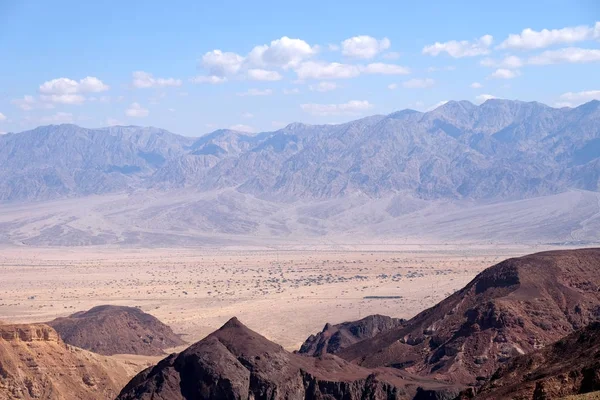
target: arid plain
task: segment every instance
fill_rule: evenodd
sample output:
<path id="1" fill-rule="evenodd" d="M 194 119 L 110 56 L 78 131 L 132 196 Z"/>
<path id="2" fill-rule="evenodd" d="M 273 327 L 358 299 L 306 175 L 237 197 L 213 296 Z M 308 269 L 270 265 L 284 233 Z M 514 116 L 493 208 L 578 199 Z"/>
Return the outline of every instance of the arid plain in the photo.
<path id="1" fill-rule="evenodd" d="M 307 336 L 320 330 L 326 322 L 337 323 L 377 313 L 404 318 L 409 318 L 461 288 L 480 271 L 506 258 L 549 249 L 545 246 L 491 246 L 415 245 L 402 246 L 390 245 L 354 246 L 266 249 L 167 249 L 49 248 L 8 247 L 1 250 L 0 259 L 0 320 L 7 322 L 43 322 L 102 304 L 135 306 L 155 316 L 170 326 L 188 342 L 196 342 L 234 316 L 270 339 L 291 350 L 297 349 Z"/>

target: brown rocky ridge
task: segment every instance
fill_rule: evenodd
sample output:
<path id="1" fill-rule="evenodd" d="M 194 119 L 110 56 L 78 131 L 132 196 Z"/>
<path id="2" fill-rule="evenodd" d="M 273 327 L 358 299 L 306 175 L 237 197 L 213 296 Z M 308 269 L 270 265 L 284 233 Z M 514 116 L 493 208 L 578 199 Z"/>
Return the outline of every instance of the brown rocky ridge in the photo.
<path id="1" fill-rule="evenodd" d="M 381 333 L 403 325 L 406 321 L 402 319 L 379 315 L 370 315 L 360 320 L 333 325 L 327 323 L 321 332 L 315 335 L 311 335 L 300 348 L 299 353 L 312 356 L 319 356 L 326 353 L 335 354 L 342 349 L 365 339 L 373 337 Z"/>
<path id="2" fill-rule="evenodd" d="M 592 324 L 544 348 L 516 358 L 501 367 L 481 389 L 475 398 L 484 400 L 505 399 L 527 399 L 535 400 L 556 399 L 575 394 L 583 394 L 600 390 L 600 322 Z"/>
<path id="3" fill-rule="evenodd" d="M 0 328 L 0 399 L 59 399 L 64 400 L 87 399 L 113 399 L 127 381 L 132 372 L 123 365 L 113 360 L 65 344 L 54 329 L 44 324 L 2 324 Z"/>
<path id="4" fill-rule="evenodd" d="M 59 334 L 66 343 L 104 355 L 123 354 L 154 355 L 163 355 L 165 349 L 179 346 L 186 343 L 177 335 L 169 327 L 153 316 L 133 307 L 102 305 L 89 310 L 75 313 L 68 317 L 64 317 L 48 322 Z"/>
<path id="5" fill-rule="evenodd" d="M 308 357 L 288 352 L 240 323 L 236 318 L 232 318 L 224 326 L 179 354 L 170 355 L 155 366 L 145 370 L 132 379 L 118 396 L 117 400 L 139 400 L 162 399 L 174 400 L 207 399 L 244 399 L 297 400 L 324 399 L 375 400 L 408 399 L 453 399 L 460 391 L 458 387 L 412 376 L 405 372 L 387 368 L 367 369 L 347 362 L 333 355 L 326 354 L 321 357 Z"/>
<path id="6" fill-rule="evenodd" d="M 336 355 L 367 368 L 392 367 L 414 374 L 472 386 L 479 386 L 510 359 L 550 344 L 600 318 L 600 249 L 577 250 L 545 252 L 506 260 L 483 271 L 464 288 L 450 296 L 435 306 L 422 312 L 402 325 L 338 351 Z"/>

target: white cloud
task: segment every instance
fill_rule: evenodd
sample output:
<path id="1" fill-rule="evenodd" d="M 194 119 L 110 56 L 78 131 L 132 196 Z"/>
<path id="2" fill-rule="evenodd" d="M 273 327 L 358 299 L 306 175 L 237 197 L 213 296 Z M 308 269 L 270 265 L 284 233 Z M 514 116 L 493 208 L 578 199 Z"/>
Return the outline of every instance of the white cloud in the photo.
<path id="1" fill-rule="evenodd" d="M 58 78 L 43 83 L 39 88 L 40 93 L 47 95 L 63 95 L 70 94 L 93 93 L 102 92 L 108 90 L 110 87 L 97 78 L 89 76 L 78 81 L 66 78 Z"/>
<path id="2" fill-rule="evenodd" d="M 498 47 L 502 49 L 512 49 L 527 50 L 543 48 L 559 44 L 572 43 L 600 38 L 600 22 L 596 22 L 595 26 L 584 26 L 566 27 L 561 29 L 557 29 L 536 31 L 530 28 L 525 29 L 519 34 L 510 34 L 507 39 L 502 42 Z"/>
<path id="3" fill-rule="evenodd" d="M 0 112 L 0 121 L 3 121 L 7 119 L 7 118 L 4 114 Z"/>
<path id="4" fill-rule="evenodd" d="M 410 73 L 410 69 L 406 67 L 394 64 L 376 63 L 371 63 L 362 69 L 362 71 L 368 74 L 396 75 L 405 75 Z"/>
<path id="5" fill-rule="evenodd" d="M 538 55 L 530 57 L 527 62 L 528 64 L 537 65 L 543 65 L 563 63 L 583 63 L 600 61 L 600 49 L 586 49 L 570 47 L 556 50 L 545 51 Z"/>
<path id="6" fill-rule="evenodd" d="M 73 121 L 73 116 L 71 113 L 63 112 L 58 112 L 53 115 L 49 116 L 45 116 L 41 118 L 41 122 L 44 123 L 72 123 Z"/>
<path id="7" fill-rule="evenodd" d="M 402 55 L 398 52 L 387 52 L 382 55 L 382 58 L 390 60 L 395 60 L 400 58 L 401 56 Z"/>
<path id="8" fill-rule="evenodd" d="M 483 87 L 484 86 L 480 83 L 478 82 L 474 82 L 470 84 L 470 87 L 474 89 L 478 89 Z"/>
<path id="9" fill-rule="evenodd" d="M 85 97 L 81 95 L 77 94 L 54 94 L 50 95 L 40 95 L 40 100 L 47 102 L 65 104 L 79 105 L 85 102 Z"/>
<path id="10" fill-rule="evenodd" d="M 469 57 L 488 54 L 490 51 L 490 47 L 493 42 L 493 37 L 490 35 L 484 35 L 478 39 L 471 41 L 464 40 L 462 41 L 458 41 L 454 40 L 442 43 L 438 42 L 432 45 L 423 47 L 422 53 L 436 56 L 443 52 L 447 53 L 452 57 L 456 58 Z"/>
<path id="11" fill-rule="evenodd" d="M 0 131 L 0 135 L 4 135 L 8 133 L 5 131 Z"/>
<path id="12" fill-rule="evenodd" d="M 360 67 L 355 65 L 337 63 L 335 62 L 331 63 L 308 61 L 299 65 L 295 70 L 299 79 L 341 79 L 352 78 L 360 75 Z"/>
<path id="13" fill-rule="evenodd" d="M 333 51 L 338 51 L 340 50 L 340 46 L 339 46 L 335 44 L 328 44 L 327 46 L 328 50 Z"/>
<path id="14" fill-rule="evenodd" d="M 126 109 L 125 114 L 129 117 L 147 117 L 149 114 L 149 110 L 142 107 L 139 103 L 135 102 L 130 105 L 128 109 Z"/>
<path id="15" fill-rule="evenodd" d="M 201 63 L 204 68 L 209 71 L 210 75 L 221 77 L 228 75 L 236 75 L 241 68 L 245 58 L 238 54 L 230 52 L 223 52 L 217 49 L 206 53 L 203 55 Z"/>
<path id="16" fill-rule="evenodd" d="M 255 116 L 251 113 L 249 112 L 245 112 L 240 115 L 244 118 L 252 118 Z"/>
<path id="17" fill-rule="evenodd" d="M 592 100 L 600 100 L 600 90 L 588 90 L 590 91 L 572 92 L 568 92 L 564 93 L 559 97 L 564 101 L 556 105 L 571 107 L 576 106 L 583 104 Z"/>
<path id="18" fill-rule="evenodd" d="M 503 68 L 499 68 L 490 75 L 489 77 L 493 79 L 512 79 L 518 76 L 520 76 L 520 72 L 517 70 L 512 70 Z"/>
<path id="19" fill-rule="evenodd" d="M 283 91 L 282 91 L 284 95 L 293 95 L 301 93 L 299 92 L 301 91 L 297 88 L 294 88 L 290 89 L 283 89 Z"/>
<path id="20" fill-rule="evenodd" d="M 248 78 L 252 80 L 261 81 L 277 81 L 283 78 L 281 74 L 275 71 L 266 70 L 262 69 L 249 69 L 248 72 Z"/>
<path id="21" fill-rule="evenodd" d="M 403 87 L 408 88 L 428 88 L 434 85 L 435 81 L 434 80 L 430 78 L 425 78 L 427 79 L 413 79 L 406 81 L 402 83 Z"/>
<path id="22" fill-rule="evenodd" d="M 523 61 L 519 57 L 515 56 L 508 56 L 500 61 L 495 60 L 490 58 L 486 58 L 480 61 L 480 65 L 487 67 L 500 68 L 518 68 L 523 66 Z"/>
<path id="23" fill-rule="evenodd" d="M 219 84 L 227 82 L 228 79 L 225 77 L 221 77 L 213 75 L 208 76 L 204 76 L 200 75 L 190 79 L 190 83 L 201 84 L 205 83 L 210 84 Z"/>
<path id="24" fill-rule="evenodd" d="M 269 89 L 261 90 L 253 88 L 252 88 L 250 89 L 249 89 L 245 92 L 240 92 L 236 94 L 239 96 L 262 96 L 271 95 L 273 90 Z"/>
<path id="25" fill-rule="evenodd" d="M 256 132 L 256 130 L 252 127 L 247 125 L 241 124 L 237 124 L 230 126 L 229 129 L 237 131 L 252 133 Z"/>
<path id="26" fill-rule="evenodd" d="M 341 104 L 316 104 L 312 103 L 308 104 L 301 104 L 300 106 L 302 110 L 311 114 L 320 116 L 343 115 L 352 115 L 359 114 L 374 107 L 367 101 L 362 101 L 354 100 Z"/>
<path id="27" fill-rule="evenodd" d="M 391 44 L 390 40 L 386 38 L 379 40 L 370 36 L 364 35 L 360 35 L 345 40 L 341 43 L 342 53 L 345 56 L 365 59 L 369 59 L 374 57 L 381 52 L 390 48 Z"/>
<path id="28" fill-rule="evenodd" d="M 247 60 L 250 65 L 261 67 L 268 66 L 273 66 L 280 67 L 285 69 L 292 68 L 300 64 L 304 60 L 312 56 L 317 53 L 317 47 L 311 47 L 306 41 L 299 39 L 295 39 L 285 36 L 279 39 L 274 40 L 268 45 L 263 45 L 254 47 L 247 56 Z"/>
<path id="29" fill-rule="evenodd" d="M 40 99 L 45 102 L 65 104 L 82 104 L 85 100 L 84 93 L 96 93 L 108 90 L 110 87 L 97 78 L 89 76 L 78 81 L 66 78 L 59 78 L 44 82 L 39 88 L 40 94 Z M 20 102 L 20 107 L 24 109 L 31 107 L 34 102 Z"/>
<path id="30" fill-rule="evenodd" d="M 273 81 L 283 79 L 278 72 L 266 70 L 269 66 L 286 69 L 294 68 L 318 52 L 318 46 L 310 46 L 305 40 L 290 38 L 286 36 L 279 39 L 274 40 L 269 44 L 256 46 L 245 56 L 231 52 L 224 52 L 218 49 L 205 53 L 200 63 L 202 67 L 208 71 L 210 75 L 217 77 L 233 76 L 247 70 L 249 79 Z M 200 78 L 199 83 L 220 83 L 214 79 Z"/>
<path id="31" fill-rule="evenodd" d="M 137 88 L 146 88 L 169 87 L 178 87 L 182 85 L 182 81 L 180 79 L 170 78 L 156 78 L 150 73 L 143 71 L 136 71 L 132 73 L 133 78 L 132 85 Z"/>
<path id="32" fill-rule="evenodd" d="M 391 83 L 393 84 L 389 84 L 387 87 L 389 88 L 387 89 L 394 90 L 399 86 L 395 83 Z"/>
<path id="33" fill-rule="evenodd" d="M 489 94 L 481 94 L 479 95 L 474 98 L 478 101 L 476 102 L 482 103 L 488 100 L 492 99 L 496 99 L 497 97 L 493 95 Z"/>
<path id="34" fill-rule="evenodd" d="M 309 88 L 312 91 L 322 92 L 326 92 L 334 90 L 338 88 L 338 87 L 337 83 L 324 81 L 325 82 L 319 82 L 318 84 L 314 85 L 310 85 Z"/>

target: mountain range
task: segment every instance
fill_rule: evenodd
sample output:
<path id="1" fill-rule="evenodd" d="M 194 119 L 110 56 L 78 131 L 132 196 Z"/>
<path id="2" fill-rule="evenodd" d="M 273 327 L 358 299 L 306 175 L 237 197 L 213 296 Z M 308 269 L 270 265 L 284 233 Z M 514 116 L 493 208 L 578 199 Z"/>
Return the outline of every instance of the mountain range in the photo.
<path id="1" fill-rule="evenodd" d="M 506 215 L 507 208 L 535 218 L 512 230 L 504 229 L 502 233 L 544 242 L 594 242 L 600 239 L 597 227 L 600 222 L 600 101 L 592 101 L 575 108 L 553 108 L 540 103 L 492 99 L 478 106 L 466 101 L 451 101 L 427 113 L 407 109 L 387 115 L 377 115 L 338 125 L 310 125 L 294 123 L 276 131 L 251 134 L 221 129 L 198 138 L 183 137 L 161 129 L 124 126 L 88 130 L 74 125 L 53 125 L 0 136 L 0 223 L 7 231 L 0 241 L 49 244 L 51 237 L 66 237 L 81 229 L 80 215 L 74 215 L 69 200 L 75 199 L 79 209 L 96 197 L 92 210 L 105 221 L 79 233 L 82 243 L 59 239 L 57 244 L 141 243 L 185 244 L 202 236 L 321 236 L 348 232 L 348 226 L 362 225 L 365 236 L 392 235 L 399 219 L 405 224 L 420 211 L 433 218 L 431 229 L 438 229 L 450 214 L 455 222 L 475 216 Z M 32 203 L 62 202 L 63 219 L 44 225 L 51 233 L 23 228 L 23 218 L 9 218 Z M 144 225 L 131 230 L 113 219 L 116 214 L 134 212 L 133 207 L 118 206 L 123 199 L 133 205 L 141 203 L 146 207 L 128 221 L 144 221 Z M 561 227 L 554 235 L 522 233 L 523 228 L 546 225 L 549 217 L 561 219 Z M 477 231 L 477 237 L 494 240 L 494 231 Z M 407 236 L 422 237 L 424 233 L 407 231 Z M 116 212 L 106 214 L 107 207 Z"/>

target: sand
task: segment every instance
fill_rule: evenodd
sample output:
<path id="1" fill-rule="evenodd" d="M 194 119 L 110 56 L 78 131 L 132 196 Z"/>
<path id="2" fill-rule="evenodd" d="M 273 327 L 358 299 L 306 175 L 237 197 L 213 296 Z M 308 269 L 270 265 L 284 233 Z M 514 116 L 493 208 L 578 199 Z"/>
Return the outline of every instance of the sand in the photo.
<path id="1" fill-rule="evenodd" d="M 296 350 L 308 335 L 321 330 L 326 322 L 337 323 L 377 313 L 408 319 L 420 311 L 435 304 L 467 283 L 481 270 L 506 258 L 548 249 L 544 247 L 514 246 L 510 247 L 438 245 L 375 245 L 358 248 L 351 246 L 275 249 L 127 249 L 105 248 L 43 248 L 13 247 L 2 249 L 0 257 L 0 320 L 8 322 L 43 322 L 102 304 L 136 306 L 165 322 L 190 343 L 199 340 L 234 316 L 253 329 L 290 350 Z"/>

